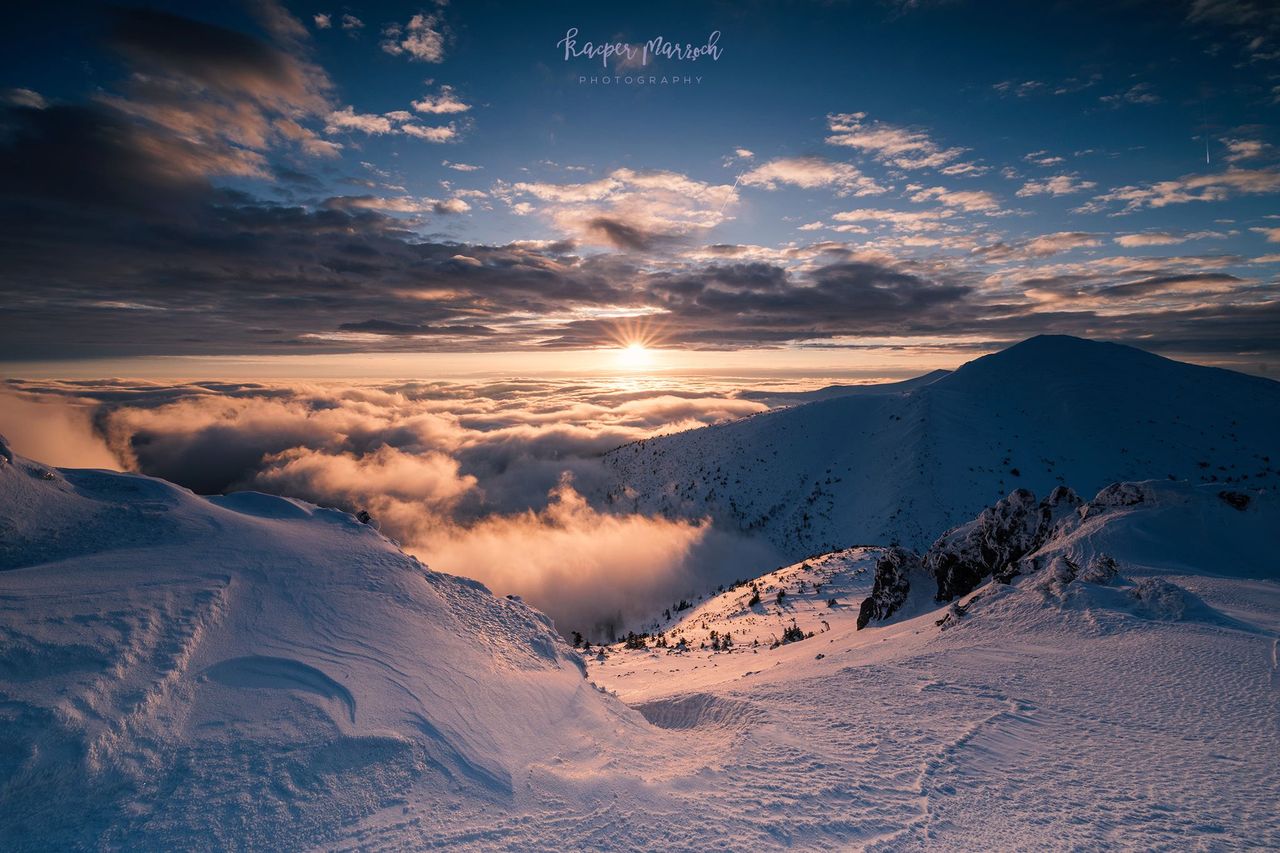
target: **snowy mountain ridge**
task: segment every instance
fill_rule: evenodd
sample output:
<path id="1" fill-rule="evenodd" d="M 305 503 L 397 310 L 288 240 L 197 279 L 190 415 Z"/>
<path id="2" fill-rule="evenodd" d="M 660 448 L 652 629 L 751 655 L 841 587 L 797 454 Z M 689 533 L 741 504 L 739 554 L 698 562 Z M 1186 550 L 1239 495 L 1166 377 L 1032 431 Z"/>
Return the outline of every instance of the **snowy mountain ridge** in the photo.
<path id="1" fill-rule="evenodd" d="M 722 528 L 764 536 L 790 558 L 866 543 L 925 548 L 944 530 L 963 522 L 1019 486 L 1043 495 L 1064 484 L 1090 494 L 1113 482 L 1156 478 L 1223 483 L 1274 482 L 1280 474 L 1280 383 L 1229 371 L 1176 362 L 1126 346 L 1058 336 L 1040 336 L 972 361 L 950 374 L 902 391 L 845 395 L 621 447 L 604 457 L 614 482 L 606 497 L 616 508 L 679 517 L 712 517 Z"/>

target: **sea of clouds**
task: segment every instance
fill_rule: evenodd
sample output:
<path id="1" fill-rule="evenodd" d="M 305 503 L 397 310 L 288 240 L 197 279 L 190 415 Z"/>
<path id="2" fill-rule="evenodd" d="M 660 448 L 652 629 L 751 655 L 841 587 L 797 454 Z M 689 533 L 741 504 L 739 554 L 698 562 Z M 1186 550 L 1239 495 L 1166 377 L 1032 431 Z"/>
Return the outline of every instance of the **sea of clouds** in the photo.
<path id="1" fill-rule="evenodd" d="M 498 594 L 518 594 L 553 617 L 563 632 L 578 630 L 596 639 L 639 624 L 678 599 L 774 568 L 781 559 L 767 544 L 716 527 L 707 519 L 673 519 L 611 512 L 602 499 L 608 481 L 601 455 L 634 440 L 725 421 L 765 410 L 766 404 L 734 394 L 724 379 L 666 381 L 605 378 L 453 382 L 301 383 L 8 381 L 0 390 L 0 430 L 20 454 L 57 466 L 117 468 L 161 477 L 203 494 L 255 489 L 373 515 L 381 530 L 434 569 L 480 579 Z"/>

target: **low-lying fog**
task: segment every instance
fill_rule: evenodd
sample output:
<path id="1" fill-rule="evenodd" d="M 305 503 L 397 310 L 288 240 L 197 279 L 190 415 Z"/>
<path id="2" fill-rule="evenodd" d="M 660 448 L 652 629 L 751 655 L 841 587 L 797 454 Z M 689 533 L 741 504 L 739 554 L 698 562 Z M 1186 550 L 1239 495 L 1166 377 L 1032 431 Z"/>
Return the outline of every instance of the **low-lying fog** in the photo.
<path id="1" fill-rule="evenodd" d="M 63 467 L 111 467 L 158 476 L 206 494 L 249 489 L 302 498 L 323 505 L 371 512 L 383 531 L 434 569 L 481 579 L 497 594 L 518 594 L 553 617 L 561 631 L 579 630 L 598 639 L 614 628 L 635 623 L 683 596 L 774 568 L 781 560 L 767 544 L 714 528 L 710 522 L 611 513 L 598 499 L 605 477 L 600 454 L 631 441 L 765 411 L 767 405 L 735 395 L 749 383 L 793 391 L 830 383 L 828 379 L 759 380 L 681 376 L 658 379 L 608 378 L 482 382 L 400 382 L 371 385 L 320 383 L 303 384 L 10 381 L 0 393 L 0 430 L 21 454 Z"/>

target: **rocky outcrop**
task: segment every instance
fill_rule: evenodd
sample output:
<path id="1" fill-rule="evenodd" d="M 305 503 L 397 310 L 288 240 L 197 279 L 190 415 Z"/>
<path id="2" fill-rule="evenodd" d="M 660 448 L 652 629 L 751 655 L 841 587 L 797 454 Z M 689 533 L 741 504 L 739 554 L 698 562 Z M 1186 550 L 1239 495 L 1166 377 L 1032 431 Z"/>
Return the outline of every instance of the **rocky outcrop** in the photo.
<path id="1" fill-rule="evenodd" d="M 1225 490 L 1218 493 L 1218 498 L 1233 508 L 1242 512 L 1248 509 L 1251 502 L 1250 495 L 1232 491 Z"/>
<path id="2" fill-rule="evenodd" d="M 1081 508 L 1080 515 L 1081 519 L 1087 518 L 1097 512 L 1112 508 L 1137 505 L 1143 503 L 1146 499 L 1146 493 L 1141 484 L 1123 482 L 1125 483 L 1115 483 L 1103 489 L 1085 506 Z"/>
<path id="3" fill-rule="evenodd" d="M 1065 523 L 1074 518 L 1083 501 L 1071 490 L 1060 486 L 1041 502 L 1028 490 L 1020 488 L 984 511 L 973 521 L 948 531 L 934 543 L 924 557 L 924 567 L 937 583 L 936 601 L 948 601 L 972 591 L 989 576 L 1006 583 L 1019 573 L 1019 561 L 1042 545 Z"/>
<path id="4" fill-rule="evenodd" d="M 914 552 L 895 546 L 884 553 L 877 562 L 872 594 L 861 603 L 856 627 L 859 631 L 873 620 L 879 621 L 887 618 L 899 609 L 906 600 L 911 588 L 911 575 L 920 575 L 921 559 Z"/>
<path id="5" fill-rule="evenodd" d="M 982 512 L 972 521 L 952 529 L 939 538 L 922 557 L 896 547 L 887 551 L 878 564 L 871 596 L 863 601 L 858 618 L 859 630 L 872 621 L 883 621 L 897 611 L 910 593 L 912 576 L 934 585 L 934 599 L 940 602 L 951 601 L 974 590 L 989 577 L 1006 583 L 1020 573 L 1022 559 L 1038 549 L 1063 527 L 1078 522 L 1083 501 L 1070 489 L 1060 485 L 1041 501 L 1027 489 L 1019 489 Z"/>

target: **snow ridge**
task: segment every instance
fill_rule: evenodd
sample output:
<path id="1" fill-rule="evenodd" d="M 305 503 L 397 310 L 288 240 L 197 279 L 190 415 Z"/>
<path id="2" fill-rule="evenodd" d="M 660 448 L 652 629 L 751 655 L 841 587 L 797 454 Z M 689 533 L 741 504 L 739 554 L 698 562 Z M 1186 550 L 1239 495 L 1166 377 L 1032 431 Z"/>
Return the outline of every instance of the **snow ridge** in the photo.
<path id="1" fill-rule="evenodd" d="M 639 442 L 613 451 L 604 460 L 614 479 L 604 499 L 620 509 L 678 517 L 711 517 L 723 529 L 764 536 L 792 560 L 861 543 L 898 544 L 922 551 L 943 531 L 961 523 L 1019 487 L 1043 495 L 1065 484 L 1092 494 L 1110 483 L 1161 478 L 1229 486 L 1276 482 L 1280 475 L 1280 383 L 1228 371 L 1180 363 L 1128 347 L 1067 337 L 1042 336 L 970 362 L 953 373 L 928 382 L 824 399 L 724 424 Z"/>

